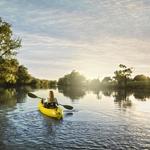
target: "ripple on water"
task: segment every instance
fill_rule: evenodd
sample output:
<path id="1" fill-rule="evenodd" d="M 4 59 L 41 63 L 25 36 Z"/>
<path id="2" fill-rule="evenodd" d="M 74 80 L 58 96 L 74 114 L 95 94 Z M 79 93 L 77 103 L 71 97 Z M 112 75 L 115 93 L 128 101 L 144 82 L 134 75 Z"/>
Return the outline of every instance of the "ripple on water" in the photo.
<path id="1" fill-rule="evenodd" d="M 141 128 L 137 128 L 134 126 L 125 123 L 123 124 L 114 124 L 114 122 L 110 120 L 109 122 L 104 120 L 95 122 L 85 121 L 71 121 L 65 120 L 60 121 L 51 119 L 44 116 L 37 111 L 24 113 L 16 114 L 12 116 L 8 116 L 7 126 L 3 126 L 4 133 L 2 139 L 3 137 L 3 145 L 7 146 L 8 150 L 11 147 L 13 150 L 13 146 L 21 149 L 25 149 L 24 145 L 31 149 L 46 149 L 50 148 L 55 149 L 68 149 L 92 149 L 96 150 L 103 149 L 135 149 L 139 148 L 150 147 L 149 139 L 149 135 L 144 135 L 146 133 Z M 143 134 L 145 138 L 142 138 Z M 144 145 L 141 143 L 145 143 Z M 2 148 L 2 143 L 1 146 Z"/>
<path id="2" fill-rule="evenodd" d="M 43 115 L 38 111 L 30 106 L 23 110 L 22 107 L 18 107 L 16 110 L 8 108 L 0 111 L 0 118 L 1 122 L 0 131 L 0 149 L 9 149 L 13 150 L 20 149 L 44 149 L 42 150 L 50 149 L 59 150 L 66 149 L 64 150 L 77 149 L 87 149 L 91 150 L 108 149 L 150 149 L 150 124 L 148 115 L 144 119 L 144 114 L 140 114 L 127 110 L 124 113 L 120 110 L 102 109 L 93 111 L 84 109 L 72 112 L 73 114 L 69 115 L 69 118 L 66 114 L 64 120 L 57 120 L 51 119 Z M 65 111 L 65 114 L 70 113 L 70 111 Z"/>

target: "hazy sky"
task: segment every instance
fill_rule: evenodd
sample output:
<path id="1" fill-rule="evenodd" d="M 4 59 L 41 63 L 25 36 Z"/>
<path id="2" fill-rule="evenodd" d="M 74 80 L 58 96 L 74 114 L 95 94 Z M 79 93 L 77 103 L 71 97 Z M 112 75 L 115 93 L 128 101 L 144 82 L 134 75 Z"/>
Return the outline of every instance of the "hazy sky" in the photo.
<path id="1" fill-rule="evenodd" d="M 13 25 L 14 34 L 22 38 L 22 46 L 17 57 L 19 58 L 21 64 L 25 65 L 33 76 L 41 78 L 53 79 L 57 79 L 67 73 L 69 73 L 74 69 L 80 72 L 89 78 L 94 78 L 108 76 L 112 76 L 114 71 L 117 69 L 119 64 L 121 63 L 134 68 L 134 74 L 143 74 L 150 75 L 150 0 L 27 0 L 0 0 L 0 17 Z"/>

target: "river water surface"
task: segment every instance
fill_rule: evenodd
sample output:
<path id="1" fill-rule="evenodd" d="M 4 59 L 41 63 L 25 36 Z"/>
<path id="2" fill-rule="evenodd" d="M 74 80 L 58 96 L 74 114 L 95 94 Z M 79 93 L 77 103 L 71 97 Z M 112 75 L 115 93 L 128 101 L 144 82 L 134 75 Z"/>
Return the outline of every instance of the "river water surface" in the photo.
<path id="1" fill-rule="evenodd" d="M 68 150 L 81 149 L 90 150 L 113 149 L 115 150 L 120 149 L 150 149 L 150 90 L 144 91 L 139 90 L 134 92 L 118 91 L 86 91 L 79 89 L 74 90 L 72 89 L 57 89 L 53 90 L 58 100 L 61 104 L 73 105 L 74 111 L 64 110 L 65 115 L 63 120 L 55 120 L 42 115 L 37 108 L 38 99 L 32 99 L 27 96 L 28 89 L 0 89 L 0 149 L 13 150 L 39 149 L 43 150 L 50 149 L 63 150 L 61 149 Z M 49 89 L 41 90 L 29 90 L 41 97 L 47 97 Z"/>

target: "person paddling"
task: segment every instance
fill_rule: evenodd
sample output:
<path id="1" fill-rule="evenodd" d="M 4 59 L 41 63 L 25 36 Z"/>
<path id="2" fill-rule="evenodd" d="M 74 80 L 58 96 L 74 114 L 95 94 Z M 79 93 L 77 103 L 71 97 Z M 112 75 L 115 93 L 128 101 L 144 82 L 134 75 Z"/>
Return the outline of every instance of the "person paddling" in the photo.
<path id="1" fill-rule="evenodd" d="M 49 98 L 48 98 L 44 101 L 43 99 L 42 102 L 45 108 L 56 108 L 58 104 L 58 102 L 56 98 L 55 99 L 53 91 L 49 91 Z"/>

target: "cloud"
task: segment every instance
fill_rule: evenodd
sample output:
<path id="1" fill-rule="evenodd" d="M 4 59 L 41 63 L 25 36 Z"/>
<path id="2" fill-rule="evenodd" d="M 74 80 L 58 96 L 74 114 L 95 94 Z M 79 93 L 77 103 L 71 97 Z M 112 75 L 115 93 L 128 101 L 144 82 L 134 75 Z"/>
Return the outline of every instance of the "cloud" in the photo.
<path id="1" fill-rule="evenodd" d="M 90 77 L 99 75 L 104 76 L 112 74 L 118 64 L 123 63 L 130 66 L 136 67 L 138 71 L 147 72 L 149 63 L 150 33 L 149 23 L 150 19 L 150 3 L 145 0 L 125 0 L 127 1 L 119 0 L 90 0 L 72 1 L 68 0 L 60 1 L 49 1 L 45 0 L 41 1 L 35 0 L 28 1 L 22 0 L 23 1 L 15 0 L 10 1 L 6 0 L 1 0 L 0 5 L 0 13 L 4 19 L 12 24 L 16 36 L 22 37 L 22 48 L 18 55 L 20 62 L 28 67 L 30 72 L 41 78 L 46 70 L 45 77 L 58 78 L 60 75 L 72 70 L 77 69 L 85 73 Z"/>
<path id="2" fill-rule="evenodd" d="M 92 43 L 88 41 L 75 41 L 64 39 L 58 38 L 54 38 L 49 36 L 32 34 L 30 33 L 22 33 L 24 43 L 23 44 L 23 50 L 18 54 L 19 58 L 23 64 L 25 64 L 32 70 L 31 68 L 36 68 L 36 70 L 44 70 L 50 66 L 49 74 L 51 73 L 51 68 L 55 68 L 55 72 L 58 72 L 64 74 L 65 71 L 76 69 L 82 72 L 87 72 L 89 77 L 96 76 L 101 73 L 101 76 L 105 76 L 109 74 L 113 74 L 114 70 L 115 70 L 117 65 L 121 63 L 134 67 L 138 68 L 139 65 L 146 63 L 150 65 L 149 60 L 149 55 L 150 41 L 148 40 L 144 41 L 139 39 L 119 38 L 110 38 L 98 39 Z M 40 71 L 36 71 L 40 77 Z M 55 77 L 59 77 L 56 74 Z"/>

